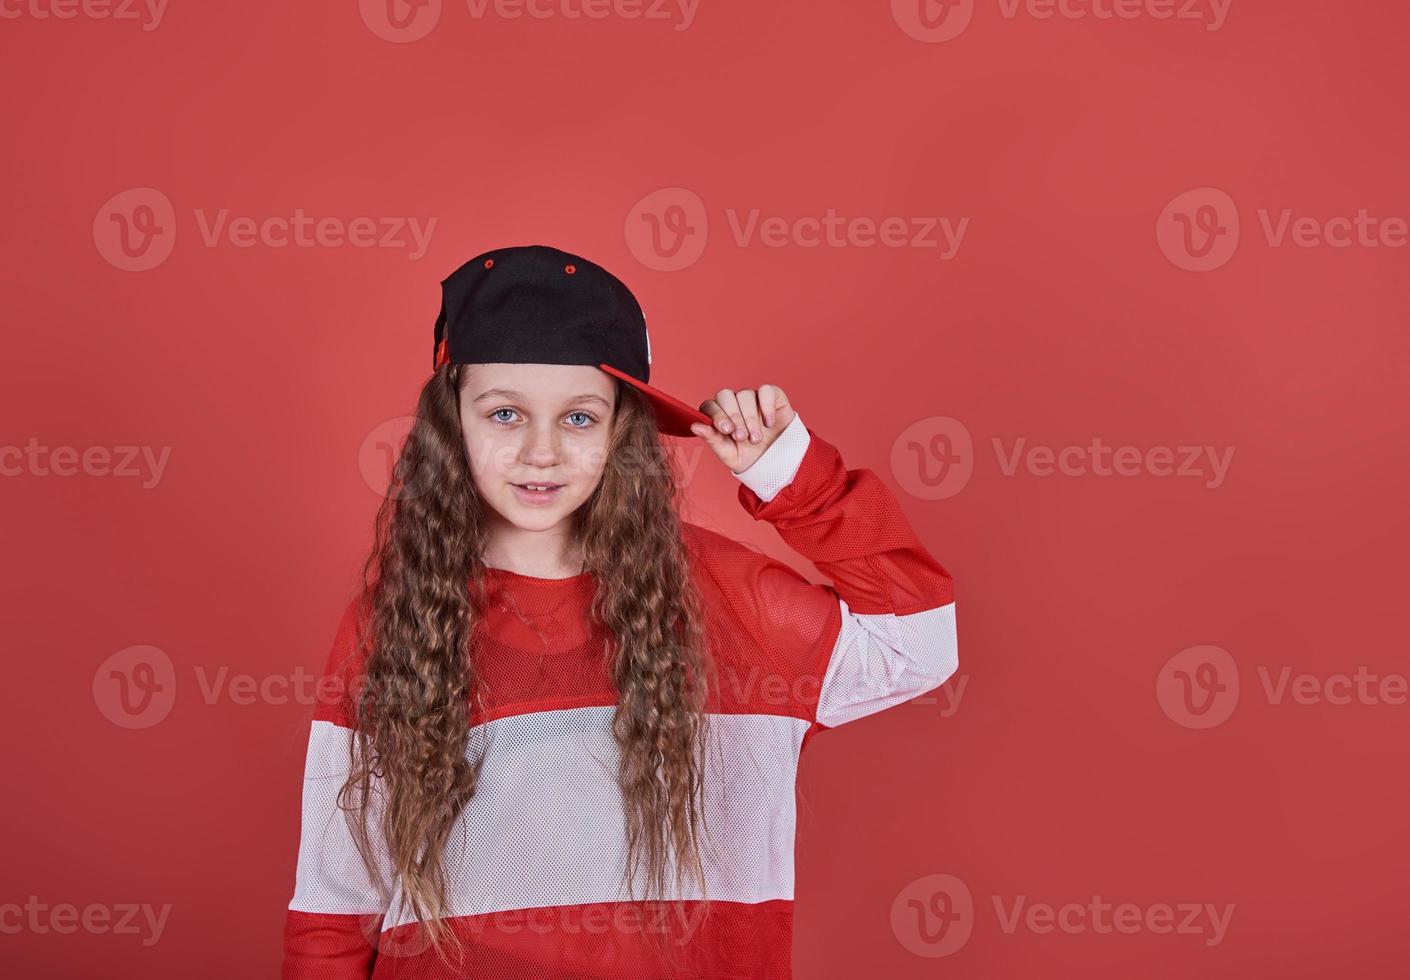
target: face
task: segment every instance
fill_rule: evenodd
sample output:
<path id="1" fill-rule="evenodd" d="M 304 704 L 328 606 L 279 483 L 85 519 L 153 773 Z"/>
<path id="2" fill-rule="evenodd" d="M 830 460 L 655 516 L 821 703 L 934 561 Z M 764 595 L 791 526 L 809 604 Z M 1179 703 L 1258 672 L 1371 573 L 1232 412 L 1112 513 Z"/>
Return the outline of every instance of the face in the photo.
<path id="1" fill-rule="evenodd" d="M 521 364 L 498 363 L 465 365 L 461 370 L 460 416 L 475 487 L 484 503 L 502 520 L 522 530 L 551 530 L 563 521 L 591 496 L 602 475 L 615 408 L 616 382 L 609 374 L 589 365 Z"/>

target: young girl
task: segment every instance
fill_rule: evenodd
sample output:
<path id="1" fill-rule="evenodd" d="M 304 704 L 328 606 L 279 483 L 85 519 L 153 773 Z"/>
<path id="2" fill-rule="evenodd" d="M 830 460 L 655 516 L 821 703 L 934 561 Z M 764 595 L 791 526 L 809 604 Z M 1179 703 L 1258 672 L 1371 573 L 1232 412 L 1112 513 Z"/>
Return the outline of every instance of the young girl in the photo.
<path id="1" fill-rule="evenodd" d="M 648 385 L 650 345 L 640 308 L 624 284 L 592 262 L 543 245 L 499 249 L 473 258 L 444 281 L 434 364 L 379 515 L 360 593 L 346 608 L 329 655 L 308 745 L 296 883 L 284 930 L 283 978 L 790 978 L 796 776 L 800 751 L 813 734 L 906 701 L 943 683 L 958 667 L 951 577 L 918 541 L 892 493 L 869 469 L 846 470 L 837 449 L 808 427 L 777 385 L 721 390 L 697 410 Z M 680 487 L 661 435 L 697 436 L 739 480 L 739 503 L 831 579 L 814 585 L 786 565 L 679 516 Z"/>

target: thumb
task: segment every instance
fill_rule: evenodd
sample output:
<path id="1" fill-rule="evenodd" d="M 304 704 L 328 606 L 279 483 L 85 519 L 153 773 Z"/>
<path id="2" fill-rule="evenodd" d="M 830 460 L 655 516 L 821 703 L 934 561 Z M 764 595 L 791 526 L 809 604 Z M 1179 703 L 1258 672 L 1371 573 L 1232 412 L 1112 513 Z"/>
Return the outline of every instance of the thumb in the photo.
<path id="1" fill-rule="evenodd" d="M 736 442 L 733 437 L 720 432 L 712 425 L 697 422 L 692 424 L 689 429 L 703 440 L 722 462 L 729 464 L 731 457 L 736 457 L 738 453 Z"/>

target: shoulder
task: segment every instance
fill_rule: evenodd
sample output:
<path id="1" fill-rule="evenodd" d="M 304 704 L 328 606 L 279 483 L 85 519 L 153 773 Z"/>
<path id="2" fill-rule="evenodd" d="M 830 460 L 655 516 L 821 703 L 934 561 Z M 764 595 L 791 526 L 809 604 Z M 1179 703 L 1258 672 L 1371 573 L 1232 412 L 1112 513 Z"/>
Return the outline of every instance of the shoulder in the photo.
<path id="1" fill-rule="evenodd" d="M 777 561 L 752 545 L 734 539 L 718 531 L 690 522 L 682 521 L 682 536 L 694 564 L 713 571 L 723 564 L 736 563 L 760 566 Z"/>
<path id="2" fill-rule="evenodd" d="M 789 564 L 754 547 L 717 531 L 693 523 L 683 522 L 683 536 L 691 554 L 696 578 L 709 594 L 715 595 L 744 620 L 774 624 L 787 620 L 811 634 L 819 624 L 826 624 L 834 618 L 837 605 L 835 594 L 827 585 L 815 584 Z"/>

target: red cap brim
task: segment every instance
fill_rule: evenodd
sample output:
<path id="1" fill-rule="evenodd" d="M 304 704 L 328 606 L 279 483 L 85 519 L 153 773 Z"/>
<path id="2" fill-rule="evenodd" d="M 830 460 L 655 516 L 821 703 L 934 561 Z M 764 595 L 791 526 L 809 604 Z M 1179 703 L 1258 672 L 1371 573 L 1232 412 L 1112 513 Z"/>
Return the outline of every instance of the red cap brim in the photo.
<path id="1" fill-rule="evenodd" d="M 658 430 L 666 434 L 678 436 L 694 436 L 689 427 L 694 423 L 712 424 L 709 416 L 697 409 L 607 364 L 598 364 L 599 368 L 631 385 L 639 391 L 651 402 L 656 415 Z"/>

